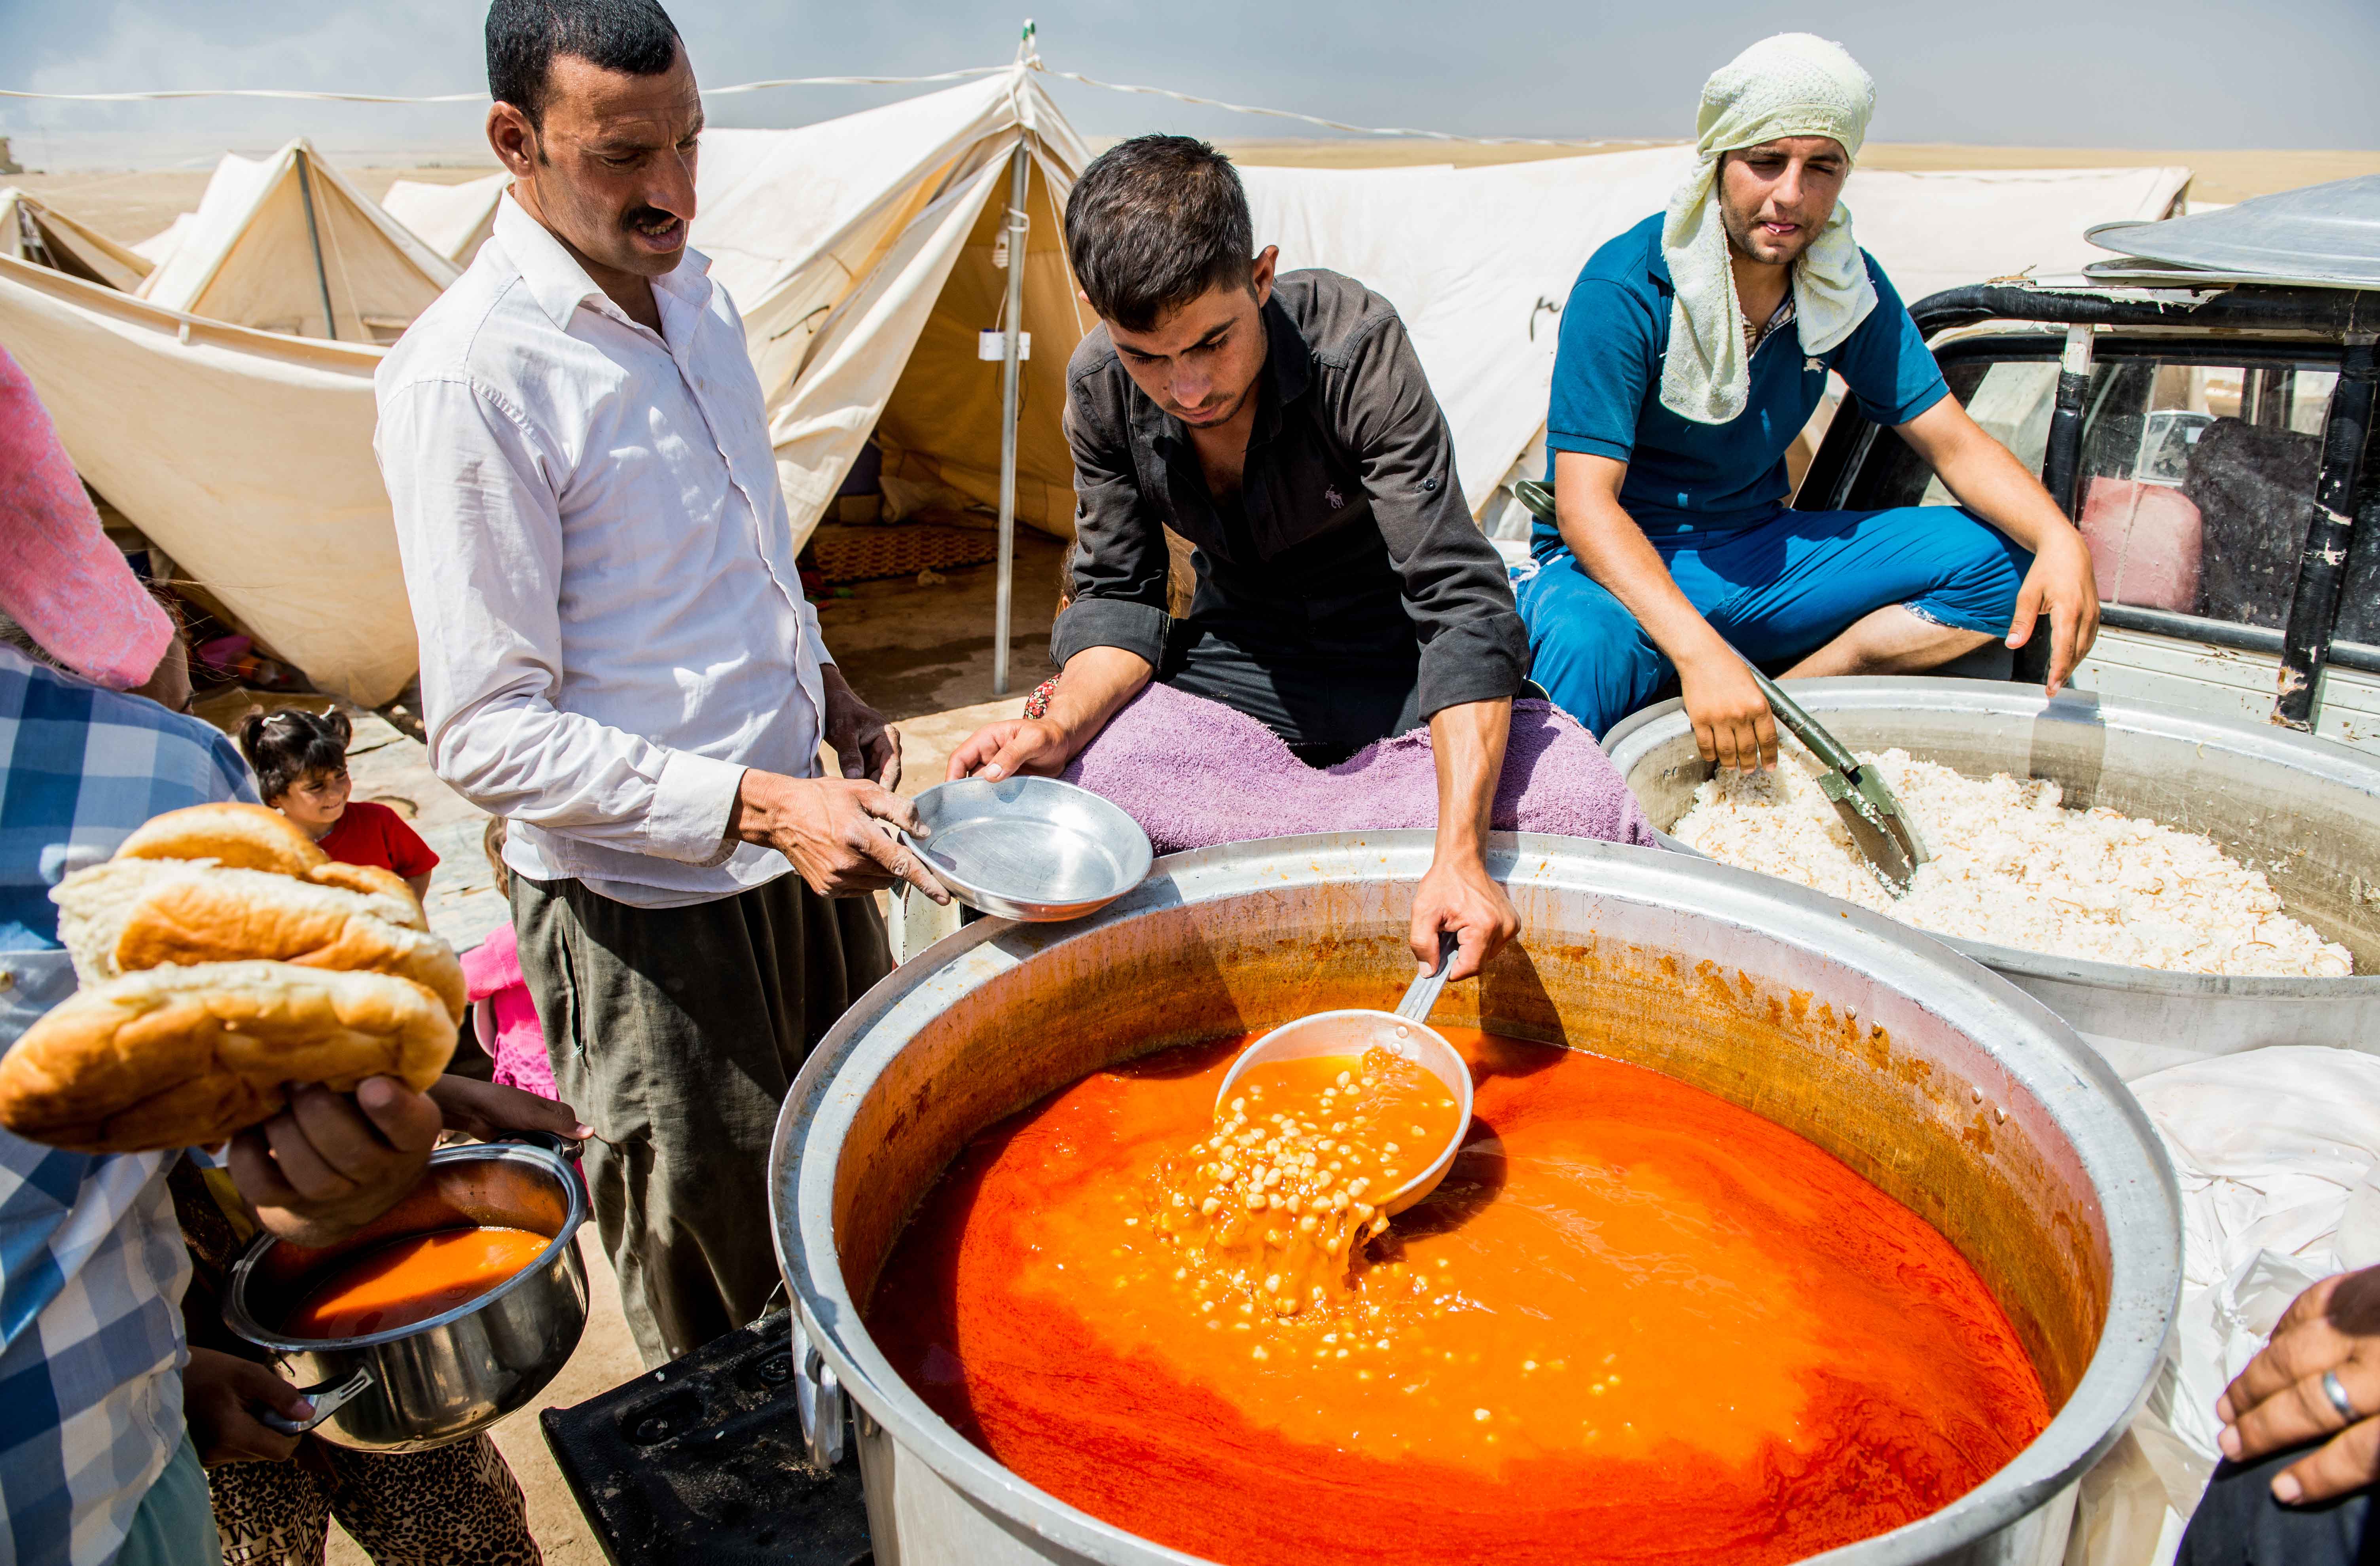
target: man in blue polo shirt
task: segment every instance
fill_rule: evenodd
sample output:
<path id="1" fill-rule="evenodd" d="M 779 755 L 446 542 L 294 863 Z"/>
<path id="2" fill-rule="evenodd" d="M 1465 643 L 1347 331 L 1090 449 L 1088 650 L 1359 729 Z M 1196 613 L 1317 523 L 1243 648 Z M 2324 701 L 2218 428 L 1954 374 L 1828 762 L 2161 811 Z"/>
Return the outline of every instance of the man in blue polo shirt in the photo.
<path id="1" fill-rule="evenodd" d="M 1706 82 L 1699 115 L 1698 166 L 1669 207 L 1598 249 L 1578 279 L 1562 317 L 1548 424 L 1559 524 L 1538 523 L 1531 550 L 1538 569 L 1519 592 L 1538 683 L 1597 735 L 1676 680 L 1706 759 L 1745 769 L 1775 762 L 1776 729 L 1743 661 L 1787 664 L 1784 678 L 1915 671 L 1938 666 L 1998 636 L 2021 647 L 2046 613 L 2053 637 L 2048 688 L 2054 694 L 2095 637 L 2099 607 L 2087 546 L 2034 476 L 1966 416 L 1884 273 L 1856 245 L 1839 199 L 1873 105 L 1873 81 L 1840 46 L 1805 34 L 1782 34 L 1754 45 Z M 1791 511 L 1784 452 L 1820 401 L 1829 370 L 1841 374 L 1867 418 L 1891 428 L 1930 464 L 1961 504 L 1854 513 Z"/>

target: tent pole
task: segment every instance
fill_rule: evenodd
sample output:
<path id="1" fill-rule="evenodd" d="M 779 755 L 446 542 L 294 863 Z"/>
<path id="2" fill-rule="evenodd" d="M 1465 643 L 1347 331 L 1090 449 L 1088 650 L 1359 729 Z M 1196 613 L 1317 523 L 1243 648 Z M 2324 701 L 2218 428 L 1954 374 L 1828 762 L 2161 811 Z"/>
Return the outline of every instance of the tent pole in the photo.
<path id="1" fill-rule="evenodd" d="M 311 192 L 308 155 L 301 150 L 295 156 L 302 202 L 315 266 L 322 302 L 325 314 L 326 336 L 332 340 L 337 340 L 334 316 L 317 222 L 315 206 Z"/>
<path id="2" fill-rule="evenodd" d="M 1027 226 L 1026 203 L 1030 173 L 1029 142 L 1022 134 L 1013 156 L 1009 205 L 1004 216 L 1008 258 L 1002 350 L 1002 422 L 994 649 L 993 696 L 1008 695 L 1014 543 L 1020 376 L 1020 334 Z"/>

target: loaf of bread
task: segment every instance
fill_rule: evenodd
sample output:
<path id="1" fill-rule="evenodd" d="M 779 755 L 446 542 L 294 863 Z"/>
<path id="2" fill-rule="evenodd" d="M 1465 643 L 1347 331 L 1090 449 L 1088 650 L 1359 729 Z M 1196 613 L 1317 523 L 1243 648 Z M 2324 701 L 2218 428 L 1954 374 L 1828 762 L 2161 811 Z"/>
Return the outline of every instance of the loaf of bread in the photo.
<path id="1" fill-rule="evenodd" d="M 402 922 L 418 930 L 428 930 L 429 924 L 419 903 L 403 878 L 387 868 L 330 860 L 305 872 L 305 880 L 320 885 L 338 888 L 369 896 L 384 896 L 403 910 Z"/>
<path id="2" fill-rule="evenodd" d="M 58 930 L 84 986 L 101 984 L 128 973 L 161 967 L 263 959 L 310 967 L 385 973 L 412 980 L 433 993 L 459 1023 L 468 999 L 461 965 L 445 941 L 413 927 L 419 907 L 400 880 L 393 892 L 368 895 L 290 876 L 176 859 L 118 858 L 68 875 L 50 894 L 59 910 Z"/>
<path id="3" fill-rule="evenodd" d="M 412 980 L 375 972 L 344 972 L 276 962 L 252 961 L 156 968 L 131 973 L 79 992 L 36 1021 L 0 1061 L 0 1126 L 39 1143 L 88 1152 L 132 1152 L 214 1144 L 269 1118 L 286 1105 L 288 1084 L 318 1083 L 345 1093 L 373 1074 L 394 1075 L 419 1092 L 435 1081 L 453 1051 L 456 1027 L 441 1000 Z"/>
<path id="4" fill-rule="evenodd" d="M 327 855 L 287 818 L 264 806 L 232 802 L 205 804 L 165 812 L 142 824 L 116 848 L 115 858 L 213 860 L 226 867 L 300 877 L 329 862 Z"/>

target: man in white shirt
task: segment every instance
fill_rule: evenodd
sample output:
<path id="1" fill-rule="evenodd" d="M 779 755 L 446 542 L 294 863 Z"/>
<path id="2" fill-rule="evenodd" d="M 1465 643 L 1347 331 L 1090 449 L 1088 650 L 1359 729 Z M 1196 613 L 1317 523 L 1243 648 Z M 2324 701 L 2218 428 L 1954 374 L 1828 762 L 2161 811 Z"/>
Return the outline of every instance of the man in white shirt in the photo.
<path id="1" fill-rule="evenodd" d="M 898 796 L 899 736 L 843 682 L 798 584 L 790 525 L 739 315 L 686 243 L 702 113 L 695 79 L 672 23 L 652 0 L 496 0 L 489 14 L 490 141 L 515 180 L 474 262 L 393 349 L 377 376 L 379 458 L 391 496 L 419 639 L 431 760 L 443 779 L 511 824 L 505 849 L 520 952 L 562 1094 L 599 1133 L 584 1161 L 601 1232 L 647 1364 L 671 1359 L 761 1314 L 777 1282 L 764 1171 L 776 1109 L 810 1046 L 891 964 L 870 892 L 905 879 L 946 901 L 931 876 L 877 823 L 917 824 Z M 821 739 L 841 758 L 843 778 L 818 777 Z"/>

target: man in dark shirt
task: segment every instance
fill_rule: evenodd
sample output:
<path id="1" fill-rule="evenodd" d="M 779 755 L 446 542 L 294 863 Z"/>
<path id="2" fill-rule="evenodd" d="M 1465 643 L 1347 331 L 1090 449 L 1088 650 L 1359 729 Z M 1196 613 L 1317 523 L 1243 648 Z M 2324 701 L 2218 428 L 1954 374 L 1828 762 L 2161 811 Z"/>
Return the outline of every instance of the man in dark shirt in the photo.
<path id="1" fill-rule="evenodd" d="M 1527 675 L 1527 644 L 1501 560 L 1474 525 L 1457 481 L 1451 432 L 1394 309 L 1357 282 L 1322 270 L 1275 276 L 1277 249 L 1256 252 L 1245 195 L 1229 160 L 1196 140 L 1152 135 L 1124 141 L 1092 162 L 1066 210 L 1068 252 L 1084 297 L 1101 318 L 1072 358 L 1065 422 L 1077 469 L 1074 596 L 1053 632 L 1052 656 L 1063 665 L 1045 717 L 995 722 L 964 744 L 950 761 L 951 777 L 1059 771 L 1151 677 L 1263 721 L 1311 765 L 1330 765 L 1369 743 L 1427 723 L 1436 757 L 1439 809 L 1436 857 L 1418 892 L 1410 934 L 1417 959 L 1433 967 L 1440 930 L 1461 938 L 1451 977 L 1468 976 L 1517 930 L 1517 916 L 1484 868 L 1483 845 L 1515 695 Z M 1186 620 L 1169 620 L 1167 527 L 1195 545 L 1196 593 Z"/>

